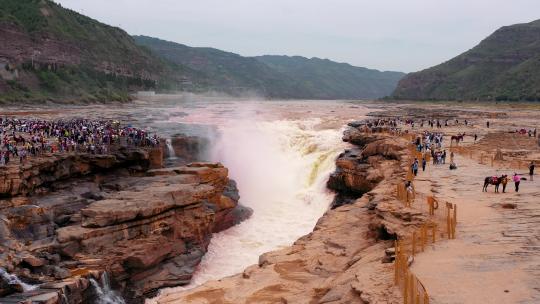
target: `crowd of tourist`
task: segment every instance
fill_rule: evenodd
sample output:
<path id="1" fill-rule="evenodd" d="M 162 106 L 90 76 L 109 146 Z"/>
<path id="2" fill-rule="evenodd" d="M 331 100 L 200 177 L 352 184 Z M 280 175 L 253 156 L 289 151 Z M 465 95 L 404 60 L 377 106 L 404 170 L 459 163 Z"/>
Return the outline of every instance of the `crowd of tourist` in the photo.
<path id="1" fill-rule="evenodd" d="M 415 143 L 418 152 L 425 152 L 429 150 L 432 151 L 437 149 L 441 149 L 443 144 L 444 138 L 444 134 L 439 132 L 434 132 L 424 131 L 422 135 L 422 138 L 420 137 L 417 138 Z"/>
<path id="2" fill-rule="evenodd" d="M 157 135 L 150 136 L 145 130 L 129 126 L 121 126 L 119 121 L 78 119 L 49 121 L 32 119 L 4 118 L 0 117 L 0 166 L 7 165 L 14 160 L 18 160 L 22 164 L 29 158 L 49 153 L 66 153 L 73 152 L 97 154 L 107 154 L 113 146 L 159 146 L 159 140 Z"/>
<path id="3" fill-rule="evenodd" d="M 411 173 L 416 176 L 420 168 L 424 171 L 426 170 L 426 152 L 431 156 L 434 165 L 441 165 L 447 163 L 447 151 L 443 149 L 444 138 L 445 134 L 439 131 L 430 131 L 424 127 L 429 127 L 439 129 L 451 126 L 472 126 L 471 122 L 467 120 L 441 120 L 439 119 L 419 120 L 396 118 L 387 118 L 383 119 L 374 119 L 365 121 L 363 128 L 369 132 L 380 132 L 383 130 L 387 130 L 394 134 L 399 135 L 403 133 L 409 133 L 406 129 L 402 132 L 401 126 L 407 126 L 414 129 L 418 125 L 424 130 L 417 136 L 412 143 L 416 146 L 416 151 L 421 153 L 422 156 L 416 157 L 410 166 Z M 503 192 L 506 192 L 506 184 L 514 181 L 515 191 L 519 192 L 520 182 L 523 178 L 515 172 L 511 177 L 504 175 L 500 177 L 493 176 L 490 183 L 503 186 Z M 537 138 L 537 129 L 526 129 L 522 128 L 515 131 L 515 133 L 526 135 L 530 137 Z M 457 166 L 454 160 L 454 152 L 450 152 L 449 170 L 456 170 Z M 532 160 L 528 167 L 530 180 L 533 181 L 535 166 L 535 162 Z M 463 133 L 451 136 L 451 142 L 455 140 L 457 144 L 467 135 Z M 406 185 L 407 191 L 412 191 L 412 186 L 409 180 Z M 479 138 L 477 134 L 471 135 L 474 139 L 475 144 Z M 490 121 L 486 121 L 486 127 L 489 128 L 493 126 Z M 540 139 L 538 143 L 540 146 Z"/>

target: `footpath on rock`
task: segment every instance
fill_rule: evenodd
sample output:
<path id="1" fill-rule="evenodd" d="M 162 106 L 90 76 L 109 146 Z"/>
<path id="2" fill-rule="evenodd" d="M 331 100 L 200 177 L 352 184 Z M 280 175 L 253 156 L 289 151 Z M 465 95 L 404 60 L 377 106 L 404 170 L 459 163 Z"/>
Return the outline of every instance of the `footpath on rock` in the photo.
<path id="1" fill-rule="evenodd" d="M 456 303 L 538 303 L 540 299 L 538 284 L 540 277 L 539 233 L 540 215 L 540 193 L 537 176 L 532 181 L 529 175 L 528 165 L 533 161 L 540 163 L 540 149 L 536 136 L 519 130 L 535 130 L 539 112 L 505 108 L 490 112 L 482 112 L 477 109 L 455 113 L 448 109 L 462 124 L 453 124 L 445 129 L 445 148 L 449 154 L 454 152 L 457 170 L 448 170 L 448 159 L 445 165 L 429 165 L 425 172 L 420 171 L 414 182 L 417 197 L 413 205 L 420 206 L 425 204 L 425 197 L 434 197 L 442 204 L 450 201 L 458 206 L 459 213 L 455 240 L 438 242 L 416 257 L 411 269 L 429 292 L 431 303 L 449 304 Z M 522 179 L 519 192 L 515 191 L 513 182 L 509 180 L 504 194 L 502 184 L 497 194 L 494 190 L 494 186 L 490 185 L 487 192 L 481 192 L 486 177 L 506 175 L 510 178 L 517 172 Z M 450 141 L 450 136 L 467 133 L 464 141 L 458 144 Z M 417 117 L 437 113 L 432 109 L 416 110 Z M 433 130 L 428 127 L 420 129 L 418 125 L 408 130 L 418 133 Z M 463 123 L 465 119 L 469 119 L 468 127 Z M 473 139 L 476 133 L 478 140 Z"/>
<path id="2" fill-rule="evenodd" d="M 456 161 L 459 165 L 459 169 L 455 171 L 448 170 L 447 166 L 432 168 L 419 175 L 415 182 L 417 191 L 433 195 L 458 204 L 460 214 L 457 229 L 458 237 L 454 240 L 441 243 L 417 257 L 412 270 L 422 281 L 429 291 L 434 303 L 537 303 L 540 299 L 538 284 L 540 277 L 540 256 L 538 252 L 540 245 L 540 220 L 540 192 L 539 181 L 522 181 L 519 193 L 514 192 L 514 182 L 509 182 L 504 194 L 501 187 L 499 194 L 494 192 L 494 186 L 490 186 L 487 193 L 482 192 L 483 179 L 490 173 L 494 175 L 511 174 L 515 171 L 525 173 L 523 169 L 513 169 L 493 168 L 486 164 L 480 164 L 477 158 L 472 160 L 466 155 L 456 155 Z"/>

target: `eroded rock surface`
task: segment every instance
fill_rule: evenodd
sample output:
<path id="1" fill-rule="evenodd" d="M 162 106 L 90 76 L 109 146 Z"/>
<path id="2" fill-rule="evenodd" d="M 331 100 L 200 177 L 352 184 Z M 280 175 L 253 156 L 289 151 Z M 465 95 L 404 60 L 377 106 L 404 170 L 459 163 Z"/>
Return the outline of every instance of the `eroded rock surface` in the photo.
<path id="1" fill-rule="evenodd" d="M 4 185 L 0 202 L 0 266 L 28 283 L 41 286 L 35 290 L 23 290 L 20 285 L 0 281 L 0 303 L 18 303 L 25 300 L 34 303 L 64 303 L 66 298 L 71 303 L 92 303 L 96 295 L 90 283 L 91 278 L 98 282 L 104 272 L 109 274 L 114 288 L 122 292 L 128 303 L 141 303 L 145 296 L 151 296 L 160 288 L 188 284 L 194 271 L 207 249 L 212 234 L 231 227 L 250 216 L 252 210 L 238 205 L 238 191 L 234 182 L 228 178 L 228 170 L 218 163 L 193 163 L 178 167 L 151 169 L 157 154 L 142 148 L 114 152 L 110 155 L 60 155 L 46 159 L 33 159 L 31 163 L 20 168 L 12 167 L 2 173 Z"/>

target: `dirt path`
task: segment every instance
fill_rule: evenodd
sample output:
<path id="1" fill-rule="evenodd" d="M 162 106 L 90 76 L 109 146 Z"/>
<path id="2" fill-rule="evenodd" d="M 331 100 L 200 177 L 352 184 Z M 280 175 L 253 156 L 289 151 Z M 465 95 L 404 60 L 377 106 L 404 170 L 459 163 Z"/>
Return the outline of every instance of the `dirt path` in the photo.
<path id="1" fill-rule="evenodd" d="M 447 165 L 436 166 L 430 165 L 425 173 L 420 173 L 415 183 L 417 190 L 458 205 L 458 216 L 457 239 L 438 243 L 435 247 L 417 256 L 413 270 L 424 284 L 430 294 L 433 303 L 453 304 L 458 303 L 540 303 L 540 175 L 534 182 L 522 180 L 519 194 L 515 192 L 513 183 L 508 184 L 507 193 L 494 193 L 494 189 L 491 185 L 488 193 L 482 193 L 482 187 L 485 176 L 504 173 L 512 176 L 513 170 L 497 170 L 460 156 L 456 156 L 457 170 L 450 171 Z M 503 209 L 502 203 L 515 204 L 516 209 Z"/>

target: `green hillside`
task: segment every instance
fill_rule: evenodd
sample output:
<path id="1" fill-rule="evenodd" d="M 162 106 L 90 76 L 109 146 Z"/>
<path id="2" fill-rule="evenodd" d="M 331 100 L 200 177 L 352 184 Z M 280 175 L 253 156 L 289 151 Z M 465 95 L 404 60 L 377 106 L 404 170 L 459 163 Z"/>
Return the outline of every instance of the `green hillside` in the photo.
<path id="1" fill-rule="evenodd" d="M 195 48 L 176 43 L 145 36 L 134 36 L 136 42 L 150 49 L 159 56 L 167 60 L 190 68 L 206 75 L 212 89 L 223 91 L 252 91 L 268 97 L 287 98 L 332 99 L 347 99 L 376 98 L 385 96 L 390 94 L 396 86 L 398 81 L 404 74 L 397 72 L 382 72 L 316 58 L 309 59 L 301 57 L 275 56 L 245 57 L 232 53 L 210 48 Z"/>
<path id="2" fill-rule="evenodd" d="M 208 89 L 230 93 L 254 92 L 269 97 L 279 97 L 283 96 L 293 98 L 302 96 L 296 96 L 296 90 L 283 76 L 270 69 L 264 64 L 253 58 L 248 58 L 235 54 L 211 48 L 197 48 L 146 36 L 134 36 L 135 41 L 140 45 L 149 48 L 157 55 L 168 61 L 182 66 L 186 66 L 193 70 L 197 71 L 206 76 Z"/>
<path id="3" fill-rule="evenodd" d="M 507 26 L 500 28 L 474 48 L 446 62 L 431 68 L 418 72 L 409 74 L 401 80 L 392 97 L 398 99 L 431 100 L 523 100 L 536 101 L 540 100 L 540 20 L 529 23 Z"/>
<path id="4" fill-rule="evenodd" d="M 376 70 L 352 66 L 348 64 L 334 62 L 327 59 L 312 58 L 310 59 L 298 56 L 291 57 L 287 56 L 262 56 L 256 58 L 273 69 L 293 79 L 296 86 L 301 87 L 310 95 L 319 98 L 326 99 L 337 98 L 341 99 L 360 98 L 377 98 L 385 96 L 391 93 L 397 85 L 397 83 L 404 75 L 404 73 L 398 72 L 383 72 Z"/>
<path id="5" fill-rule="evenodd" d="M 159 79 L 159 85 L 165 85 L 171 80 L 162 78 L 171 68 L 144 48 L 139 47 L 127 33 L 121 29 L 109 26 L 65 8 L 51 1 L 41 0 L 0 0 L 0 64 L 3 70 L 0 74 L 0 101 L 23 101 L 62 100 L 69 101 L 73 99 L 91 101 L 128 100 L 128 91 L 155 88 Z"/>

